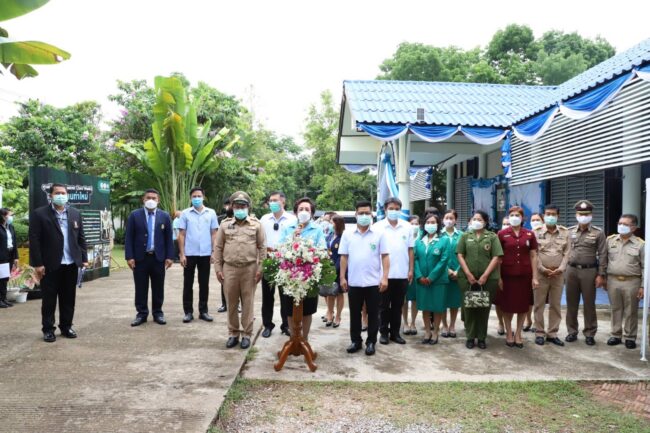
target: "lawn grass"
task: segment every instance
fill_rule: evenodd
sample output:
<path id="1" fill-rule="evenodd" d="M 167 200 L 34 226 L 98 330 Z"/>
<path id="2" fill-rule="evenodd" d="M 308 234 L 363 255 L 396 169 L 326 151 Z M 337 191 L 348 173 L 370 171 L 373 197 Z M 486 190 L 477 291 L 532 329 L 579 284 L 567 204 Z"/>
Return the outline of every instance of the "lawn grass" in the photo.
<path id="1" fill-rule="evenodd" d="M 299 416 L 304 425 L 326 426 L 328 421 L 343 419 L 356 420 L 362 413 L 366 417 L 383 417 L 399 427 L 416 424 L 438 427 L 460 427 L 462 432 L 477 432 L 496 433 L 505 432 L 584 433 L 650 433 L 650 423 L 645 419 L 621 412 L 618 408 L 601 403 L 592 398 L 591 394 L 579 383 L 566 381 L 542 382 L 503 382 L 469 383 L 465 382 L 431 383 L 283 382 L 238 379 L 226 399 L 223 410 L 219 416 L 221 428 L 227 431 L 228 417 L 236 413 L 238 404 L 255 400 L 260 406 L 251 422 L 258 422 L 265 426 L 286 423 L 286 419 Z"/>
<path id="2" fill-rule="evenodd" d="M 114 244 L 111 254 L 112 261 L 111 262 L 111 270 L 122 269 L 127 269 L 128 267 L 125 258 L 124 249 L 124 245 Z"/>

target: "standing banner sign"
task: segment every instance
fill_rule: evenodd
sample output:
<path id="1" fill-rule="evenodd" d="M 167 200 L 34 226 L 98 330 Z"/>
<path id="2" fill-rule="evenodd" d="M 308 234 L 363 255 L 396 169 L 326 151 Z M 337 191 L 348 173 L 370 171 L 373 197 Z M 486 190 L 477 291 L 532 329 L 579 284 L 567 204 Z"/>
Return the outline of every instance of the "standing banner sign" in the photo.
<path id="1" fill-rule="evenodd" d="M 111 251 L 112 247 L 112 218 L 110 210 L 110 183 L 108 179 L 82 174 L 63 171 L 45 167 L 29 167 L 29 203 L 30 213 L 36 208 L 50 204 L 48 193 L 50 186 L 54 183 L 60 183 L 66 185 L 69 199 L 69 205 L 78 209 L 81 214 L 85 238 L 87 243 L 89 267 L 83 276 L 86 281 L 109 275 Z"/>

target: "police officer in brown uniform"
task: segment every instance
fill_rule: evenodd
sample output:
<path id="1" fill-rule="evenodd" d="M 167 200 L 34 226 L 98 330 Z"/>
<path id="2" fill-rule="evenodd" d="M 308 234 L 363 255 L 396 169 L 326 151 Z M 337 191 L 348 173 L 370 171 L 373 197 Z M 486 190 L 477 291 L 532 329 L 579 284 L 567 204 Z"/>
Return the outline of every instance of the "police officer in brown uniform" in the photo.
<path id="1" fill-rule="evenodd" d="M 561 300 L 564 283 L 564 276 L 568 263 L 570 249 L 569 236 L 569 230 L 565 227 L 557 224 L 559 213 L 559 208 L 552 204 L 547 204 L 544 211 L 544 224 L 534 230 L 538 243 L 538 264 L 539 288 L 534 291 L 534 316 L 536 332 L 536 344 L 543 345 L 545 340 L 559 346 L 564 346 L 564 342 L 556 336 L 561 323 Z M 545 305 L 548 298 L 549 312 L 548 328 L 545 333 L 544 315 Z"/>
<path id="2" fill-rule="evenodd" d="M 266 254 L 265 233 L 259 220 L 253 215 L 249 215 L 250 203 L 250 197 L 245 192 L 237 191 L 230 198 L 234 216 L 223 221 L 217 234 L 215 252 L 215 270 L 218 280 L 223 284 L 227 304 L 229 336 L 226 345 L 230 349 L 238 344 L 240 335 L 242 336 L 240 348 L 247 349 L 250 345 L 250 341 L 253 330 L 255 289 L 262 276 L 262 265 Z M 241 300 L 241 329 L 238 311 L 236 307 Z"/>
<path id="3" fill-rule="evenodd" d="M 611 336 L 607 343 L 611 347 L 622 343 L 622 336 L 625 340 L 625 346 L 629 349 L 636 348 L 636 338 L 638 323 L 638 313 L 639 301 L 643 296 L 644 241 L 633 234 L 638 225 L 638 219 L 635 215 L 623 214 L 620 218 L 618 224 L 618 234 L 611 235 L 607 239 L 608 264 L 607 269 L 607 288 L 611 309 Z"/>
<path id="4" fill-rule="evenodd" d="M 577 225 L 569 228 L 571 246 L 566 277 L 566 291 L 567 309 L 566 322 L 568 334 L 564 341 L 573 342 L 577 341 L 578 327 L 578 311 L 581 295 L 583 302 L 584 323 L 583 332 L 586 344 L 591 346 L 595 344 L 594 337 L 597 331 L 597 319 L 595 303 L 596 293 L 596 287 L 604 287 L 607 264 L 607 253 L 606 238 L 603 231 L 599 228 L 591 225 L 593 209 L 592 203 L 587 200 L 580 200 L 575 205 Z"/>

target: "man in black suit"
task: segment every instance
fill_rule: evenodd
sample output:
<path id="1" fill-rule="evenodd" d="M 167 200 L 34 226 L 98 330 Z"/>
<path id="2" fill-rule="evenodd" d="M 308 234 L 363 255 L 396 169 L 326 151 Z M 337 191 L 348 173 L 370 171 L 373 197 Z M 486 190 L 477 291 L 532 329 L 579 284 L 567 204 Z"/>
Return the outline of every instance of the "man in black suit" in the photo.
<path id="1" fill-rule="evenodd" d="M 128 265 L 133 271 L 135 287 L 135 303 L 137 314 L 130 326 L 138 326 L 146 322 L 149 313 L 148 306 L 148 297 L 149 281 L 151 281 L 152 293 L 152 310 L 153 320 L 160 325 L 166 324 L 162 307 L 164 299 L 164 285 L 165 271 L 172 265 L 175 254 L 173 242 L 173 229 L 170 214 L 157 208 L 159 201 L 159 193 L 154 189 L 148 189 L 142 198 L 145 207 L 132 212 L 127 221 L 125 243 L 125 255 Z"/>
<path id="2" fill-rule="evenodd" d="M 12 271 L 18 264 L 18 258 L 16 234 L 13 225 L 13 212 L 5 207 L 0 210 L 0 265 L 4 265 L 7 271 Z M 0 278 L 0 308 L 6 308 L 14 306 L 7 301 L 7 285 L 9 277 Z"/>
<path id="3" fill-rule="evenodd" d="M 30 263 L 35 269 L 42 293 L 42 330 L 45 342 L 53 342 L 57 339 L 54 334 L 57 297 L 59 302 L 59 327 L 62 336 L 69 338 L 77 338 L 77 332 L 72 328 L 79 268 L 88 266 L 86 244 L 80 211 L 67 205 L 68 201 L 66 185 L 55 183 L 49 189 L 50 204 L 34 210 L 30 218 L 29 234 L 30 250 Z"/>

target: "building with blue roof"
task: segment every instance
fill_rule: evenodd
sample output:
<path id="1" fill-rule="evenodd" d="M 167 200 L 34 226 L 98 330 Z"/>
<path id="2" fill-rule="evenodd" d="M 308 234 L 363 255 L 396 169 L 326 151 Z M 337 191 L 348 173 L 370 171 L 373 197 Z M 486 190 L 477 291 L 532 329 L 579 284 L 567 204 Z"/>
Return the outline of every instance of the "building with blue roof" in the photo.
<path id="1" fill-rule="evenodd" d="M 400 197 L 405 204 L 422 198 L 422 185 L 411 186 L 413 171 L 432 166 L 447 171 L 447 206 L 456 208 L 463 222 L 474 209 L 485 209 L 497 221 L 503 216 L 511 204 L 523 205 L 530 212 L 538 211 L 543 204 L 553 202 L 561 207 L 561 223 L 573 225 L 573 203 L 585 197 L 595 204 L 594 223 L 608 229 L 613 228 L 621 212 L 642 213 L 642 178 L 650 177 L 650 38 L 557 86 L 504 85 L 476 83 L 352 80 L 344 81 L 336 159 L 341 164 L 354 167 L 377 165 L 381 154 L 389 154 L 393 164 Z M 417 197 L 412 197 L 411 188 L 420 191 Z"/>

